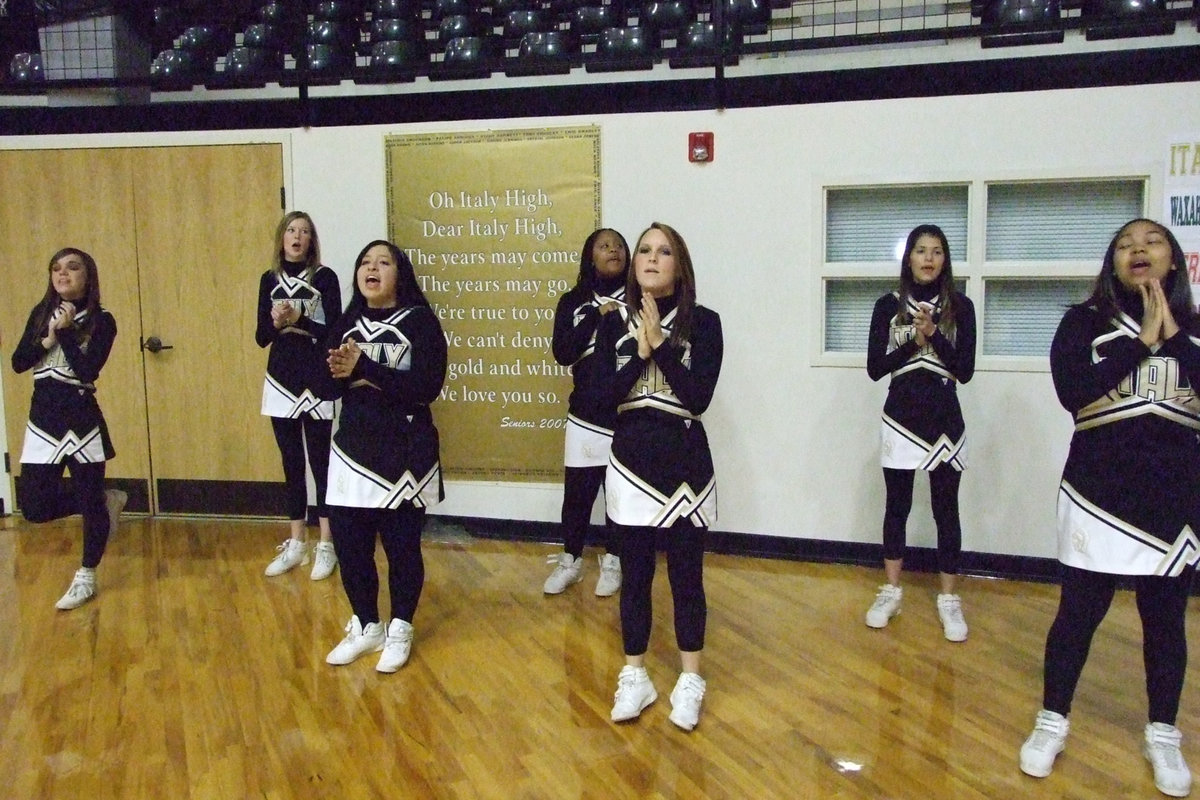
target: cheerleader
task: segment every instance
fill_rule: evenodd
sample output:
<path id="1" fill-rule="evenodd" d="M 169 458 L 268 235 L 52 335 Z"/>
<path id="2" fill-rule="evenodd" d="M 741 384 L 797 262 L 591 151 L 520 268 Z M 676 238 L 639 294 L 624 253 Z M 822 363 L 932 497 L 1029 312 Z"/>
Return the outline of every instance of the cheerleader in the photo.
<path id="1" fill-rule="evenodd" d="M 378 672 L 393 673 L 407 662 L 412 646 L 414 618 L 425 576 L 420 540 L 427 507 L 443 499 L 438 440 L 429 405 L 439 396 L 446 372 L 446 343 L 440 326 L 417 283 L 411 262 L 399 248 L 387 241 L 373 241 L 358 257 L 352 301 L 328 338 L 328 373 L 322 397 L 342 399 L 338 429 L 331 448 L 327 499 L 334 542 L 341 567 L 342 582 L 353 612 L 343 640 L 326 656 L 328 664 L 347 665 L 365 653 L 383 651 L 376 668 Z M 377 534 L 387 557 L 391 612 L 386 628 L 377 611 L 379 580 L 374 558 Z"/>
<path id="2" fill-rule="evenodd" d="M 644 664 L 651 628 L 651 592 L 656 563 L 656 539 L 661 535 L 666 542 L 668 575 L 673 599 L 676 641 L 680 652 L 681 674 L 670 696 L 672 723 L 689 732 L 696 726 L 707 684 L 699 674 L 707 611 L 703 579 L 704 536 L 716 513 L 715 477 L 706 434 L 699 417 L 712 400 L 723 356 L 722 328 L 717 313 L 696 304 L 694 269 L 686 244 L 673 228 L 656 222 L 639 237 L 627 286 L 628 318 L 609 313 L 602 321 L 597 343 L 603 369 L 596 382 L 597 391 L 619 398 L 612 450 L 605 480 L 606 508 L 619 536 L 624 577 L 620 603 L 625 665 L 620 672 L 611 715 L 613 722 L 634 719 L 658 697 Z"/>
<path id="3" fill-rule="evenodd" d="M 307 561 L 306 534 L 307 507 L 306 450 L 315 485 L 315 501 L 321 537 L 315 548 L 311 580 L 323 580 L 331 575 L 337 564 L 325 502 L 328 461 L 334 404 L 314 396 L 313 384 L 325 370 L 323 344 L 327 331 L 341 315 L 341 292 L 335 271 L 321 264 L 319 238 L 311 218 L 305 212 L 293 211 L 283 217 L 276 229 L 271 267 L 261 276 L 258 300 L 256 341 L 260 347 L 270 347 L 260 413 L 270 418 L 284 470 L 286 512 L 290 521 L 290 537 L 277 547 L 278 554 L 265 569 L 266 576 L 278 576 Z"/>
<path id="4" fill-rule="evenodd" d="M 58 610 L 70 610 L 80 606 L 97 594 L 96 571 L 128 497 L 125 492 L 104 489 L 106 464 L 115 454 L 96 396 L 96 381 L 109 356 L 117 331 L 114 317 L 102 307 L 97 265 L 90 254 L 75 248 L 64 248 L 53 255 L 49 264 L 49 284 L 42 300 L 33 308 L 11 361 L 16 373 L 34 369 L 34 388 L 21 458 L 22 470 L 19 484 L 23 517 L 32 522 L 45 522 L 76 514 L 83 514 L 83 560 L 66 593 L 56 603 Z M 71 490 L 66 489 L 63 479 L 64 469 L 71 470 Z"/>
<path id="5" fill-rule="evenodd" d="M 542 587 L 546 594 L 557 594 L 581 580 L 583 547 L 597 491 L 602 487 L 610 450 L 616 415 L 615 403 L 605 396 L 597 405 L 597 393 L 588 385 L 597 375 L 595 351 L 596 332 L 601 320 L 612 311 L 622 312 L 629 264 L 628 247 L 623 237 L 615 230 L 603 228 L 593 232 L 584 243 L 580 256 L 580 269 L 575 286 L 560 299 L 556 307 L 552 348 L 557 362 L 572 369 L 574 388 L 569 400 L 564 449 L 565 478 L 561 520 L 565 551 L 549 560 L 557 565 Z M 599 558 L 600 573 L 594 593 L 604 598 L 615 594 L 621 586 L 621 568 L 609 520 L 605 519 L 608 532 L 607 552 Z"/>
<path id="6" fill-rule="evenodd" d="M 867 368 L 871 380 L 892 375 L 883 411 L 881 459 L 886 489 L 883 541 L 886 584 L 881 587 L 864 620 L 869 627 L 882 628 L 900 611 L 902 595 L 900 580 L 906 543 L 906 523 L 911 507 L 916 469 L 929 473 L 931 499 L 937 532 L 937 557 L 941 589 L 936 604 L 946 640 L 961 643 L 969 635 L 956 589 L 961 540 L 958 500 L 960 479 L 967 460 L 964 422 L 955 389 L 973 377 L 976 328 L 973 303 L 955 288 L 949 246 L 943 230 L 934 225 L 921 225 L 909 232 L 901 262 L 899 291 L 884 295 L 875 304 L 870 327 Z"/>
<path id="7" fill-rule="evenodd" d="M 1176 239 L 1163 225 L 1138 218 L 1124 225 L 1109 244 L 1091 297 L 1066 311 L 1050 348 L 1051 371 L 1060 403 L 1074 416 L 1075 428 L 1057 497 L 1058 560 L 1063 564 L 1059 606 L 1045 646 L 1043 701 L 1032 733 L 1019 751 L 1021 771 L 1038 778 L 1049 775 L 1067 737 L 1072 700 L 1096 629 L 1108 610 L 1120 576 L 1131 576 L 1143 631 L 1143 650 L 1149 710 L 1142 751 L 1152 767 L 1156 787 L 1166 795 L 1182 797 L 1190 792 L 1191 776 L 1180 749 L 1182 735 L 1175 724 L 1187 663 L 1185 613 L 1200 548 L 1200 441 L 1200 402 L 1194 389 L 1200 382 L 1200 327 L 1193 307 L 1185 257 Z"/>

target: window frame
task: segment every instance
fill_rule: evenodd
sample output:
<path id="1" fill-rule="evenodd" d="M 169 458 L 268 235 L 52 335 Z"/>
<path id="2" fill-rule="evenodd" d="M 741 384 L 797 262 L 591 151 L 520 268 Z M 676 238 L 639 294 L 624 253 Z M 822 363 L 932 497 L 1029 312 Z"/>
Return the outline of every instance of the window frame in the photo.
<path id="1" fill-rule="evenodd" d="M 912 175 L 887 181 L 819 176 L 814 181 L 816 227 L 817 235 L 813 237 L 813 301 L 818 324 L 812 332 L 812 366 L 865 368 L 867 331 L 863 332 L 864 349 L 860 352 L 825 351 L 827 292 L 830 281 L 851 279 L 870 280 L 897 275 L 897 262 L 826 262 L 829 190 L 917 186 L 950 185 L 967 187 L 967 240 L 964 245 L 951 242 L 956 282 L 966 285 L 966 294 L 975 306 L 978 335 L 975 371 L 1049 373 L 1049 356 L 984 355 L 985 297 L 989 282 L 1010 279 L 1093 279 L 1097 273 L 1102 252 L 1087 260 L 1030 260 L 986 261 L 987 193 L 992 185 L 1022 183 L 1067 183 L 1117 181 L 1136 181 L 1142 184 L 1142 206 L 1137 214 L 1154 218 L 1149 210 L 1161 207 L 1162 171 L 1149 164 L 1123 165 L 1088 170 L 998 171 L 975 175 L 932 173 L 914 179 Z"/>

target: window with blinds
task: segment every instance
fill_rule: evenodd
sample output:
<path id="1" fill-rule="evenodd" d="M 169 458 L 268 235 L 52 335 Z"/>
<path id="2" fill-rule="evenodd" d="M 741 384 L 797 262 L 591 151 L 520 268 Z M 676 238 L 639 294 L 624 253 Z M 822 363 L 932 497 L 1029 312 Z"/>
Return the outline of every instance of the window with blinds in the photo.
<path id="1" fill-rule="evenodd" d="M 1105 250 L 1112 237 L 1123 224 L 1143 213 L 1144 180 L 1123 180 L 1066 181 L 989 184 L 987 188 L 987 214 L 985 236 L 985 257 L 987 261 L 1017 261 L 1082 260 L 1096 263 L 1097 272 Z"/>
<path id="2" fill-rule="evenodd" d="M 1090 295 L 1094 281 L 1090 278 L 1072 278 L 1051 280 L 991 278 L 985 281 L 985 298 L 981 331 L 982 354 L 1001 356 L 1048 356 L 1051 343 L 1060 321 L 1068 306 L 1081 302 Z"/>
<path id="3" fill-rule="evenodd" d="M 826 195 L 826 262 L 889 262 L 897 268 L 908 233 L 920 224 L 932 223 L 942 228 L 949 241 L 952 257 L 959 257 L 967 251 L 968 186 L 964 184 L 947 184 L 843 188 L 829 189 Z"/>
<path id="4" fill-rule="evenodd" d="M 1027 362 L 996 362 L 999 368 L 1038 368 L 1031 358 L 1044 359 L 1066 307 L 1087 298 L 1110 238 L 1126 221 L 1144 215 L 1147 180 L 1143 177 L 1013 181 L 994 182 L 982 180 L 953 183 L 827 188 L 825 198 L 823 352 L 833 354 L 865 354 L 870 317 L 875 300 L 898 284 L 899 261 L 908 232 L 921 223 L 937 224 L 946 232 L 957 277 L 971 277 L 976 294 L 983 288 L 983 308 L 976 295 L 980 356 L 1023 356 Z M 983 190 L 983 214 L 973 218 L 968 208 L 972 189 Z M 968 252 L 982 253 L 983 263 L 969 263 Z M 968 241 L 981 241 L 982 249 L 968 250 Z"/>

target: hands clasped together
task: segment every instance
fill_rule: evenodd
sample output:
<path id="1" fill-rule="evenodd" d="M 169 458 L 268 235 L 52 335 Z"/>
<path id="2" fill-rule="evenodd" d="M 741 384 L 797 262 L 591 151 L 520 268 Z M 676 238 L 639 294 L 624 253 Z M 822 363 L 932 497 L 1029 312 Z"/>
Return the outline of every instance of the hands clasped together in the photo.
<path id="1" fill-rule="evenodd" d="M 640 323 L 635 331 L 638 344 L 638 356 L 643 359 L 650 359 L 653 351 L 658 348 L 665 340 L 661 325 L 661 320 L 655 299 L 643 293 L 641 304 Z"/>
<path id="2" fill-rule="evenodd" d="M 329 350 L 327 360 L 331 375 L 335 378 L 340 379 L 349 378 L 355 369 L 362 351 L 356 340 L 348 339 L 337 348 Z"/>
<path id="3" fill-rule="evenodd" d="M 1143 283 L 1139 283 L 1137 287 L 1143 302 L 1143 314 L 1139 338 L 1148 346 L 1159 344 L 1175 335 L 1180 329 L 1173 316 L 1161 284 L 1156 278 Z"/>

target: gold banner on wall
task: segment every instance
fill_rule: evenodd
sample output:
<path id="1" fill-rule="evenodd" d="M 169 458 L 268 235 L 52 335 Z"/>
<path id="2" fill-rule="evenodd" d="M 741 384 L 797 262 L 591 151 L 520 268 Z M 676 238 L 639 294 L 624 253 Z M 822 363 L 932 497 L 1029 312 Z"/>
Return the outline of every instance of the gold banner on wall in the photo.
<path id="1" fill-rule="evenodd" d="M 441 437 L 442 472 L 450 479 L 555 482 L 562 479 L 563 426 L 571 383 L 569 369 L 556 364 L 551 349 L 554 310 L 559 298 L 574 284 L 582 242 L 599 226 L 599 128 L 587 127 L 390 136 L 385 138 L 389 235 L 411 258 L 419 281 L 440 320 L 448 342 L 449 370 L 441 398 L 432 406 Z"/>

